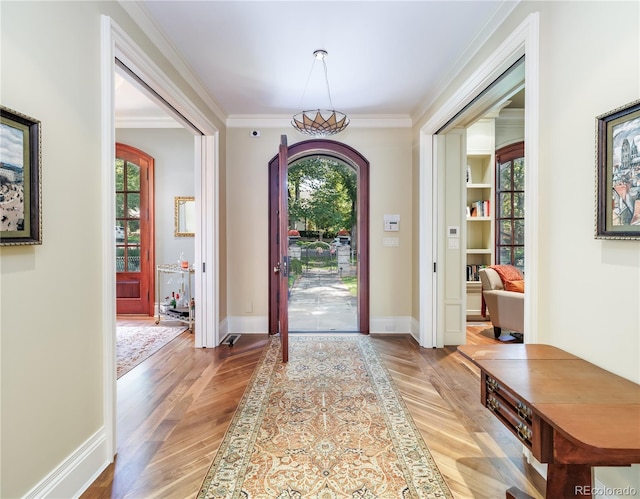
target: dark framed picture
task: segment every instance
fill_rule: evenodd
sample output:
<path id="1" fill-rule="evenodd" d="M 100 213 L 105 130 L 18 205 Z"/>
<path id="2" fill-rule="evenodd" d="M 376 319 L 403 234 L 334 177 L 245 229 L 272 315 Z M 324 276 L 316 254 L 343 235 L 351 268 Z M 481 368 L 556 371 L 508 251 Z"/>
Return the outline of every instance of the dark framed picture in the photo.
<path id="1" fill-rule="evenodd" d="M 41 213 L 41 127 L 39 121 L 0 105 L 0 245 L 25 245 L 42 244 Z"/>
<path id="2" fill-rule="evenodd" d="M 597 117 L 597 180 L 596 225 L 595 237 L 603 239 L 640 239 L 640 99 Z"/>

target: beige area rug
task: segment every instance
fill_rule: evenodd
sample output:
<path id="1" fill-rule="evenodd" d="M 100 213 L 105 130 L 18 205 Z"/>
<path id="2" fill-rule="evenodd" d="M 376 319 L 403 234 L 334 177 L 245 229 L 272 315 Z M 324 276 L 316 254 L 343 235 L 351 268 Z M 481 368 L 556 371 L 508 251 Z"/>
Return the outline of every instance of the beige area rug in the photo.
<path id="1" fill-rule="evenodd" d="M 127 326 L 117 327 L 116 334 L 117 378 L 121 377 L 187 329 L 184 326 L 172 327 L 153 325 L 145 325 L 143 326 Z"/>
<path id="2" fill-rule="evenodd" d="M 289 335 L 289 363 L 282 364 L 279 337 L 271 338 L 256 369 L 199 493 L 197 498 L 361 498 L 439 498 L 452 496 L 429 451 L 410 416 L 402 399 L 368 337 L 351 335 L 347 336 Z"/>

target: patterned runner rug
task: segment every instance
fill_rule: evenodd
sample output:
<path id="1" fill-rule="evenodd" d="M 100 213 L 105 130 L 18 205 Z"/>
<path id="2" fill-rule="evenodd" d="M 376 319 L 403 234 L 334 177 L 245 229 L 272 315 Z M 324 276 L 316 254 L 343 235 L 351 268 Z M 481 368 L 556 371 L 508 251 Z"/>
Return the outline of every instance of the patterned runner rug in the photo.
<path id="1" fill-rule="evenodd" d="M 281 363 L 280 337 L 271 338 L 256 369 L 199 493 L 197 498 L 362 498 L 439 498 L 452 496 L 429 451 L 413 422 L 399 393 L 368 337 L 352 335 L 339 337 L 314 335 L 289 336 L 290 351 L 288 364 Z"/>
<path id="2" fill-rule="evenodd" d="M 116 328 L 116 346 L 117 368 L 117 378 L 121 377 L 150 356 L 162 347 L 182 333 L 186 328 L 185 326 L 169 327 L 154 325 L 147 325 L 143 326 L 120 326 Z"/>

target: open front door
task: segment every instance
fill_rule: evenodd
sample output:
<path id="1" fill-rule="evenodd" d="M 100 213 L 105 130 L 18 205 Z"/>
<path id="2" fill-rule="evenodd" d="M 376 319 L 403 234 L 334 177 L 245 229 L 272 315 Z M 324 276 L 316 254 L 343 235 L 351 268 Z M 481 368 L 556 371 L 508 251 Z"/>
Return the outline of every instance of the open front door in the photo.
<path id="1" fill-rule="evenodd" d="M 357 244 L 358 330 L 363 334 L 370 334 L 369 301 L 369 161 L 356 150 L 345 144 L 325 139 L 314 139 L 298 142 L 287 148 L 286 136 L 282 136 L 282 143 L 277 154 L 272 157 L 268 164 L 268 236 L 268 274 L 269 296 L 268 329 L 270 335 L 283 334 L 283 345 L 286 345 L 289 326 L 288 319 L 288 300 L 289 296 L 288 283 L 288 275 L 282 276 L 280 271 L 284 261 L 289 262 L 288 247 L 289 216 L 288 211 L 288 165 L 290 160 L 293 164 L 303 159 L 321 156 L 333 158 L 350 166 L 357 172 L 357 226 L 355 230 L 359 244 Z M 286 274 L 290 273 L 290 266 L 286 267 Z"/>
<path id="2" fill-rule="evenodd" d="M 288 362 L 288 299 L 289 285 L 288 278 L 289 272 L 288 249 L 288 154 L 287 139 L 286 135 L 282 135 L 279 148 L 278 161 L 278 182 L 279 186 L 278 193 L 278 249 L 279 259 L 273 271 L 279 276 L 278 295 L 278 310 L 279 330 L 281 337 L 281 341 L 283 357 L 283 362 Z"/>

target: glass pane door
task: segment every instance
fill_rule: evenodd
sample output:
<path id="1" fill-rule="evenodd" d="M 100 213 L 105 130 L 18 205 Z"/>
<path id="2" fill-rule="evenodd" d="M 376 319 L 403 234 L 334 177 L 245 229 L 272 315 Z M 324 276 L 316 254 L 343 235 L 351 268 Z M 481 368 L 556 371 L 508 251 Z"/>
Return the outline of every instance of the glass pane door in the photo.
<path id="1" fill-rule="evenodd" d="M 116 241 L 116 272 L 140 272 L 140 184 L 140 167 L 134 163 L 118 158 L 116 162 L 116 219 L 115 223 Z"/>

